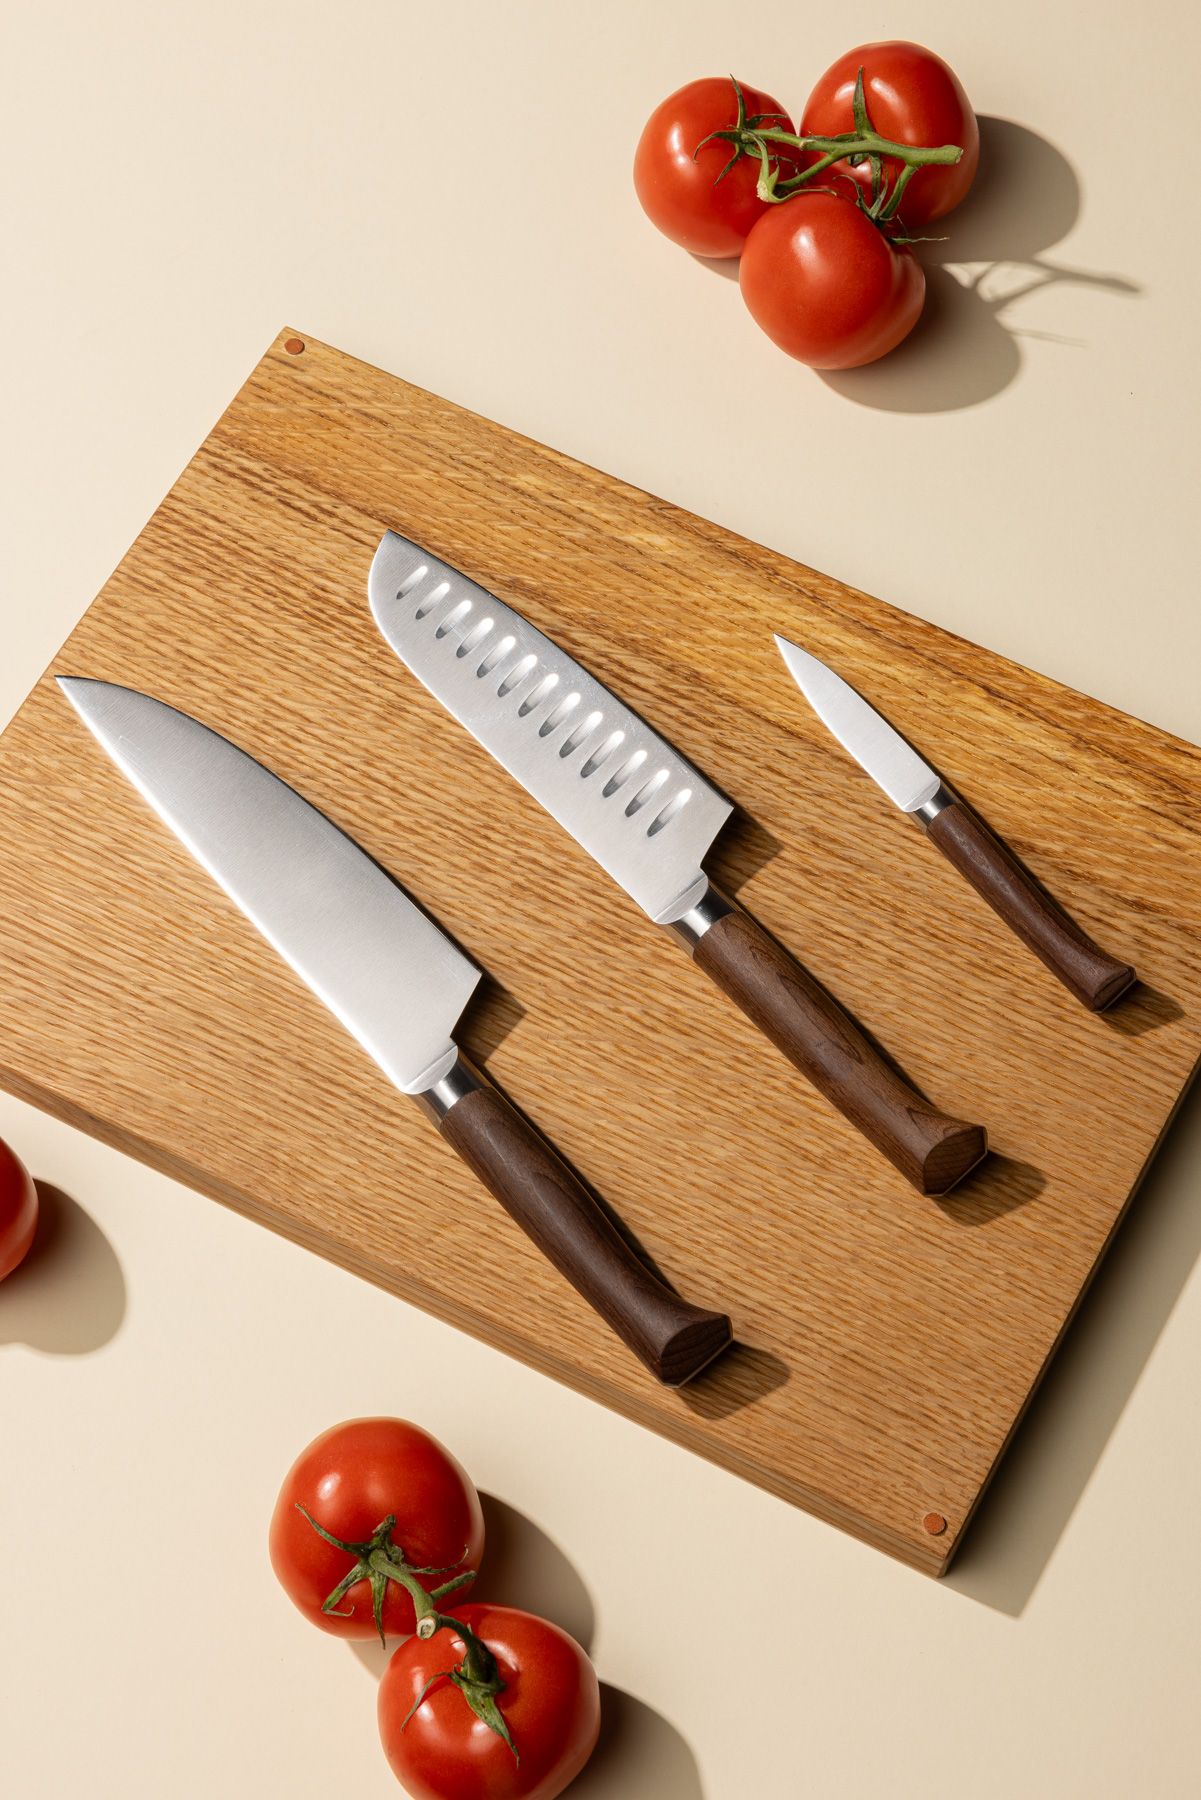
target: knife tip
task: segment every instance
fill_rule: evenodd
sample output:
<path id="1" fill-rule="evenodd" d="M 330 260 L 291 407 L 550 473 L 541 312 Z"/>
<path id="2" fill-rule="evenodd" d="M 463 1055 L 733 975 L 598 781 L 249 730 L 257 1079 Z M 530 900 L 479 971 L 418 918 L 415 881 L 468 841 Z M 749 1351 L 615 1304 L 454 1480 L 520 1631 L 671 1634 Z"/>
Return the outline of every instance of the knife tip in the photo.
<path id="1" fill-rule="evenodd" d="M 774 641 L 779 652 L 794 679 L 800 682 L 803 674 L 811 671 L 816 659 L 794 642 L 778 633 L 773 633 Z"/>

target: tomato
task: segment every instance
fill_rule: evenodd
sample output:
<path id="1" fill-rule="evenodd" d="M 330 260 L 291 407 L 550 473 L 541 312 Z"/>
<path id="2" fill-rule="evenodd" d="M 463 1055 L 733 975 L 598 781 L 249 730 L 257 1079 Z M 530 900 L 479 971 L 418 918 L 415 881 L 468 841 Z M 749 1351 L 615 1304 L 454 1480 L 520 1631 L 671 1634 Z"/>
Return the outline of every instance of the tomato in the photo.
<path id="1" fill-rule="evenodd" d="M 396 1517 L 391 1539 L 413 1569 L 444 1571 L 419 1576 L 428 1592 L 464 1569 L 477 1569 L 484 1548 L 484 1523 L 477 1491 L 458 1461 L 431 1436 L 412 1423 L 390 1418 L 363 1418 L 336 1425 L 314 1440 L 293 1464 L 280 1491 L 270 1524 L 269 1549 L 273 1568 L 285 1591 L 306 1617 L 326 1631 L 350 1639 L 375 1635 L 370 1584 L 365 1578 L 352 1585 L 336 1612 L 322 1612 L 322 1605 L 355 1566 L 355 1555 L 324 1540 L 297 1507 L 302 1505 L 321 1528 L 348 1545 L 366 1544 L 389 1514 Z M 412 1633 L 415 1622 L 413 1601 L 399 1584 L 388 1579 L 382 1602 L 382 1628 L 393 1635 Z M 455 1600 L 468 1589 L 466 1584 L 455 1592 Z"/>
<path id="2" fill-rule="evenodd" d="M 957 165 L 920 167 L 907 184 L 899 210 L 907 228 L 913 230 L 945 215 L 966 196 L 978 165 L 979 135 L 976 118 L 964 89 L 953 71 L 934 53 L 908 41 L 887 41 L 859 46 L 836 61 L 817 82 L 804 108 L 799 135 L 835 136 L 853 129 L 852 101 L 859 69 L 863 68 L 865 97 L 870 124 L 880 136 L 905 145 L 933 147 L 956 143 L 964 152 Z M 871 181 L 869 165 L 832 164 L 835 171 L 852 174 L 870 192 Z M 884 159 L 884 176 L 890 188 L 902 165 L 894 159 Z"/>
<path id="3" fill-rule="evenodd" d="M 38 1221 L 38 1202 L 34 1183 L 23 1165 L 7 1145 L 0 1139 L 0 1280 L 10 1274 L 23 1260 L 31 1247 Z"/>
<path id="4" fill-rule="evenodd" d="M 471 1603 L 453 1608 L 456 1616 L 492 1651 L 503 1686 L 495 1697 L 518 1757 L 495 1731 L 480 1720 L 452 1681 L 436 1679 L 463 1663 L 466 1641 L 446 1625 L 427 1640 L 414 1636 L 396 1651 L 382 1677 L 378 1699 L 380 1733 L 389 1765 L 414 1800 L 555 1800 L 582 1769 L 596 1744 L 600 1720 L 599 1686 L 593 1666 L 582 1648 L 563 1630 L 540 1617 L 512 1608 Z M 435 1684 L 421 1697 L 432 1677 Z"/>
<path id="5" fill-rule="evenodd" d="M 852 199 L 828 192 L 801 193 L 773 207 L 752 231 L 740 264 L 740 291 L 754 319 L 774 342 L 793 356 L 817 369 L 842 369 L 870 363 L 896 346 L 915 325 L 924 303 L 925 275 L 908 250 L 894 246 Z"/>
<path id="6" fill-rule="evenodd" d="M 711 132 L 736 126 L 738 101 L 730 78 L 706 78 L 687 83 L 657 107 L 642 132 L 635 155 L 634 180 L 637 196 L 649 219 L 670 239 L 698 256 L 720 258 L 738 256 L 753 225 L 769 207 L 755 193 L 761 165 L 755 156 L 742 156 L 722 179 L 717 180 L 734 151 L 729 143 L 717 140 L 694 154 Z M 766 114 L 761 122 L 792 132 L 792 122 L 776 101 L 760 91 L 742 86 L 747 118 Z M 786 172 L 794 172 L 795 162 L 788 158 Z"/>

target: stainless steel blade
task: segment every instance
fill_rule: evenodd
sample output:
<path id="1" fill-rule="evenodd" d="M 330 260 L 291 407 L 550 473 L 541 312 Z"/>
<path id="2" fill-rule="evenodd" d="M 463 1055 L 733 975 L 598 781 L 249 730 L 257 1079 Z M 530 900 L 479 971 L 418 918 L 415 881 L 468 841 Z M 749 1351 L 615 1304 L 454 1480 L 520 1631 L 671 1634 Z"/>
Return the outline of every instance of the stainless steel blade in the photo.
<path id="1" fill-rule="evenodd" d="M 930 800 L 940 786 L 940 777 L 869 703 L 821 661 L 777 634 L 774 639 L 788 668 L 809 703 L 835 737 L 903 812 L 913 812 Z"/>
<path id="2" fill-rule="evenodd" d="M 264 936 L 401 1090 L 418 1095 L 434 1084 L 456 1056 L 451 1033 L 481 974 L 364 851 L 290 787 L 237 747 L 186 714 L 134 690 L 94 680 L 60 677 L 60 685 L 89 729 L 168 826 Z"/>
<path id="3" fill-rule="evenodd" d="M 435 696 L 657 922 L 668 923 L 687 913 L 708 887 L 701 863 L 732 809 L 730 803 L 687 761 L 566 653 L 509 606 L 415 544 L 389 531 L 376 551 L 369 582 L 371 609 L 385 637 L 401 659 Z"/>

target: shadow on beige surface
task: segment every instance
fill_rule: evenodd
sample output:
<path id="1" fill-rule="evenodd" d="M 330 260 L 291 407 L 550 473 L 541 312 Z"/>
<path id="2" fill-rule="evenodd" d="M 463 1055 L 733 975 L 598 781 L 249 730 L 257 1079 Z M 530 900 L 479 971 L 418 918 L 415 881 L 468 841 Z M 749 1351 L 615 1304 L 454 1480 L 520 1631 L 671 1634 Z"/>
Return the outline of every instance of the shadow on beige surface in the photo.
<path id="1" fill-rule="evenodd" d="M 593 1757 L 569 1790 L 572 1800 L 613 1800 L 617 1796 L 653 1796 L 655 1800 L 705 1800 L 697 1759 L 678 1730 L 646 1703 L 606 1682 L 601 1683 L 602 1723 L 600 1737 Z"/>
<path id="2" fill-rule="evenodd" d="M 1201 1163 L 1201 1086 L 1186 1101 L 992 1483 L 945 1584 L 1000 1612 L 1019 1617 L 1035 1590 L 1201 1251 L 1201 1217 L 1196 1170 Z"/>
<path id="3" fill-rule="evenodd" d="M 1046 337 L 1071 349 L 1087 348 L 1085 341 L 1022 328 L 1020 304 L 1028 295 L 1054 284 L 1101 289 L 1119 295 L 1138 295 L 1140 284 L 1123 275 L 1091 271 L 1051 260 L 1044 253 L 1067 235 L 1080 215 L 1081 189 L 1078 175 L 1066 157 L 1049 141 L 1014 121 L 982 116 L 980 171 L 965 204 L 932 229 L 947 231 L 945 240 L 922 243 L 917 252 L 927 273 L 927 302 L 919 325 L 894 353 L 864 369 L 826 372 L 822 378 L 847 398 L 868 407 L 897 412 L 940 413 L 977 405 L 997 395 L 1017 377 L 1022 366 L 1021 337 Z M 957 277 L 945 265 L 977 265 Z"/>
<path id="4" fill-rule="evenodd" d="M 595 1610 L 587 1587 L 565 1552 L 540 1526 L 512 1505 L 486 1492 L 480 1495 L 485 1518 L 486 1540 L 485 1563 L 473 1596 L 490 1602 L 519 1607 L 549 1619 L 571 1634 L 584 1649 L 590 1651 L 595 1629 Z"/>
<path id="5" fill-rule="evenodd" d="M 126 1294 L 124 1278 L 116 1253 L 91 1216 L 76 1202 L 55 1186 L 38 1180 L 39 1216 L 37 1233 L 27 1258 L 0 1287 L 0 1343 L 21 1343 L 34 1350 L 55 1355 L 85 1354 L 103 1346 L 115 1336 L 125 1314 Z"/>

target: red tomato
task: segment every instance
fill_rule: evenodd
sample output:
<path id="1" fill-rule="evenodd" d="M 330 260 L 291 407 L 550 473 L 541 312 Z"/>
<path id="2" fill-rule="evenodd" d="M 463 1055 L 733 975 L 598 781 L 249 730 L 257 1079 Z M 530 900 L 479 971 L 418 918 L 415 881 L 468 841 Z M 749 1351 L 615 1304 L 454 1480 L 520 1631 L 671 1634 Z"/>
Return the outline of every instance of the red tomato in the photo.
<path id="1" fill-rule="evenodd" d="M 958 164 L 918 168 L 904 191 L 899 212 L 910 231 L 945 215 L 965 197 L 975 175 L 980 150 L 977 121 L 963 86 L 949 66 L 929 50 L 907 41 L 885 41 L 852 49 L 825 72 L 811 93 L 803 113 L 799 135 L 834 136 L 853 129 L 852 101 L 859 68 L 863 68 L 865 97 L 871 126 L 880 136 L 905 145 L 935 147 L 956 143 L 964 152 Z M 871 180 L 868 165 L 833 164 L 838 172 L 852 174 L 870 192 Z M 885 159 L 884 174 L 890 188 L 902 165 L 894 159 Z"/>
<path id="2" fill-rule="evenodd" d="M 774 207 L 752 231 L 740 264 L 740 290 L 753 317 L 772 340 L 789 354 L 817 369 L 840 369 L 869 364 L 896 346 L 915 325 L 924 303 L 925 275 L 908 250 L 894 246 L 851 199 L 836 194 L 804 191 Z"/>
<path id="3" fill-rule="evenodd" d="M 698 256 L 731 257 L 739 255 L 750 229 L 769 207 L 755 193 L 761 165 L 756 157 L 742 157 L 721 180 L 717 179 L 733 153 L 731 144 L 717 140 L 693 155 L 712 131 L 735 127 L 738 104 L 730 78 L 706 78 L 687 83 L 656 108 L 642 132 L 635 155 L 634 182 L 638 199 L 651 221 L 670 239 Z M 770 115 L 763 122 L 792 132 L 792 124 L 778 102 L 762 92 L 742 86 L 747 116 Z"/>
<path id="4" fill-rule="evenodd" d="M 379 1730 L 391 1769 L 415 1800 L 555 1800 L 582 1769 L 596 1744 L 600 1719 L 599 1686 L 590 1658 L 568 1634 L 546 1620 L 517 1609 L 473 1603 L 460 1607 L 449 1601 L 457 1616 L 493 1651 L 504 1686 L 496 1697 L 519 1760 L 496 1732 L 477 1718 L 464 1696 L 449 1680 L 438 1681 L 417 1704 L 429 1679 L 457 1667 L 464 1658 L 465 1642 L 447 1626 L 427 1640 L 414 1636 L 396 1651 L 382 1677 L 378 1699 Z"/>
<path id="5" fill-rule="evenodd" d="M 484 1522 L 476 1489 L 456 1459 L 431 1436 L 413 1424 L 390 1418 L 365 1418 L 334 1426 L 313 1441 L 292 1466 L 279 1493 L 270 1526 L 269 1547 L 272 1566 L 285 1591 L 306 1617 L 326 1631 L 350 1639 L 376 1635 L 368 1581 L 357 1582 L 339 1604 L 350 1616 L 322 1612 L 322 1605 L 354 1565 L 354 1557 L 326 1542 L 297 1508 L 299 1502 L 326 1531 L 348 1543 L 365 1543 L 388 1514 L 397 1520 L 391 1537 L 412 1567 L 447 1571 L 420 1577 L 428 1591 L 438 1587 L 463 1568 L 477 1569 L 484 1547 Z M 389 1580 L 382 1613 L 385 1631 L 398 1635 L 414 1632 L 413 1601 L 398 1583 Z M 451 1605 L 469 1589 L 465 1586 L 445 1602 Z"/>
<path id="6" fill-rule="evenodd" d="M 38 1200 L 33 1182 L 24 1166 L 6 1144 L 0 1139 L 0 1280 L 10 1274 L 22 1261 L 30 1249 L 35 1233 L 38 1217 Z"/>

